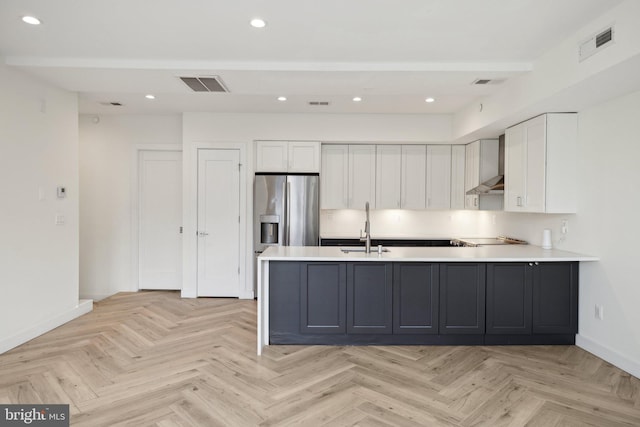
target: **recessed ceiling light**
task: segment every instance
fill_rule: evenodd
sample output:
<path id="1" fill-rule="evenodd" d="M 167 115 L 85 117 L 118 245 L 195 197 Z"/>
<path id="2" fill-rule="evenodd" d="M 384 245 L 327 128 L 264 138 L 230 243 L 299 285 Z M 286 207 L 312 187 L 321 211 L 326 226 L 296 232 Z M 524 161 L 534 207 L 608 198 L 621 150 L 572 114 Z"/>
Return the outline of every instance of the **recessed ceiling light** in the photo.
<path id="1" fill-rule="evenodd" d="M 279 101 L 285 101 L 288 99 L 284 96 L 280 96 L 276 99 Z"/>
<path id="2" fill-rule="evenodd" d="M 41 23 L 41 22 L 38 18 L 31 16 L 23 16 L 22 19 L 23 22 L 33 25 L 40 25 Z"/>
<path id="3" fill-rule="evenodd" d="M 357 96 L 352 99 L 354 102 L 358 102 L 362 101 L 362 98 L 358 96 Z"/>
<path id="4" fill-rule="evenodd" d="M 430 103 L 434 102 L 435 100 L 434 98 L 430 97 L 429 97 L 425 99 L 425 102 Z"/>
<path id="5" fill-rule="evenodd" d="M 255 18 L 250 21 L 250 25 L 255 28 L 263 28 L 266 26 L 266 22 L 262 19 L 258 18 Z"/>
<path id="6" fill-rule="evenodd" d="M 152 100 L 156 98 L 155 97 L 153 94 L 149 94 L 145 95 L 145 98 L 148 99 Z"/>

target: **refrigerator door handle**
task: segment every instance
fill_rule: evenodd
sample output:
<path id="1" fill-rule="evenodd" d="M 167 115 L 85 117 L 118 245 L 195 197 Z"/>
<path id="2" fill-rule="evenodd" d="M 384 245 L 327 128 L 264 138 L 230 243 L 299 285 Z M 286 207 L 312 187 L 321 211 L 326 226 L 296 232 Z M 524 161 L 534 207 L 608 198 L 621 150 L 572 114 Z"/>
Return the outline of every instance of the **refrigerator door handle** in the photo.
<path id="1" fill-rule="evenodd" d="M 286 227 L 286 238 L 285 243 L 288 247 L 290 244 L 290 206 L 291 202 L 290 197 L 290 183 L 287 179 L 286 186 L 286 223 L 285 221 Z"/>

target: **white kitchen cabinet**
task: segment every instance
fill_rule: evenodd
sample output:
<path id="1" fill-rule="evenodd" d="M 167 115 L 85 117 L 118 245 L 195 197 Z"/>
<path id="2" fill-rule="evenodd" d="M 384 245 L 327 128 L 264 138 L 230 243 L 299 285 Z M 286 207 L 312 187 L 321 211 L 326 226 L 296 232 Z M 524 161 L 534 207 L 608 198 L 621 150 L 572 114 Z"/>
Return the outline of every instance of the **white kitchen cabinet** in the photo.
<path id="1" fill-rule="evenodd" d="M 427 209 L 450 209 L 451 183 L 451 145 L 427 145 L 427 153 L 426 204 Z"/>
<path id="2" fill-rule="evenodd" d="M 358 209 L 364 209 L 367 201 L 369 202 L 372 209 L 376 207 L 375 191 L 376 155 L 376 145 L 349 145 L 349 183 L 348 187 L 349 191 L 348 204 L 347 208 Z"/>
<path id="3" fill-rule="evenodd" d="M 548 113 L 531 119 L 507 129 L 505 143 L 505 210 L 513 212 L 576 213 L 577 170 L 576 165 L 577 135 L 577 113 Z"/>
<path id="4" fill-rule="evenodd" d="M 427 159 L 427 147 L 424 145 L 403 145 L 401 149 L 402 164 L 401 167 L 401 203 L 400 207 L 406 209 L 424 209 L 426 206 L 426 186 L 427 179 L 426 175 L 427 171 L 426 163 Z"/>
<path id="5" fill-rule="evenodd" d="M 303 172 L 316 173 L 320 172 L 320 142 L 304 141 L 256 141 L 256 153 L 255 172 Z"/>
<path id="6" fill-rule="evenodd" d="M 450 205 L 451 209 L 465 209 L 465 155 L 466 147 L 463 145 L 453 145 L 451 149 L 451 196 Z"/>
<path id="7" fill-rule="evenodd" d="M 348 207 L 349 189 L 349 145 L 323 144 L 321 149 L 322 153 L 321 188 L 321 209 L 345 209 Z"/>
<path id="8" fill-rule="evenodd" d="M 480 196 L 476 195 L 466 195 L 466 192 L 483 182 L 498 175 L 499 151 L 499 142 L 496 138 L 495 139 L 480 140 L 467 144 L 465 154 L 465 209 L 477 210 L 482 208 L 481 203 Z M 500 209 L 500 206 L 487 206 L 486 208 Z M 495 199 L 495 195 L 491 195 L 491 200 Z"/>
<path id="9" fill-rule="evenodd" d="M 363 209 L 368 200 L 372 209 L 376 207 L 375 189 L 376 157 L 376 145 L 369 145 L 322 144 L 321 198 L 321 209 Z"/>
<path id="10" fill-rule="evenodd" d="M 395 209 L 401 207 L 401 175 L 403 159 L 402 154 L 402 146 L 398 145 L 376 145 L 376 178 L 375 182 L 376 194 L 376 203 L 375 207 L 379 209 Z"/>

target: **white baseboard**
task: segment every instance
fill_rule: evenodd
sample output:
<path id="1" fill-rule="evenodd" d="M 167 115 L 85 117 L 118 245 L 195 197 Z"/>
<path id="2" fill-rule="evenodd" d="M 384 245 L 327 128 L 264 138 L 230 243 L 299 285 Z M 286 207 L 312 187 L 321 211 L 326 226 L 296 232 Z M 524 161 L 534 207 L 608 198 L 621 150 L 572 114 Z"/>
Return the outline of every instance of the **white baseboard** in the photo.
<path id="1" fill-rule="evenodd" d="M 115 294 L 83 294 L 79 296 L 82 299 L 97 301 L 101 301 Z"/>
<path id="2" fill-rule="evenodd" d="M 243 291 L 242 293 L 241 291 L 238 297 L 240 299 L 254 299 L 254 295 L 253 291 Z"/>
<path id="3" fill-rule="evenodd" d="M 29 341 L 49 331 L 89 312 L 93 310 L 93 300 L 81 299 L 76 307 L 58 315 L 43 321 L 8 338 L 0 340 L 0 354 L 5 352 Z"/>
<path id="4" fill-rule="evenodd" d="M 582 335 L 576 335 L 576 346 L 581 348 L 625 371 L 639 379 L 640 377 L 640 362 L 632 360 L 610 348 L 602 345 Z"/>

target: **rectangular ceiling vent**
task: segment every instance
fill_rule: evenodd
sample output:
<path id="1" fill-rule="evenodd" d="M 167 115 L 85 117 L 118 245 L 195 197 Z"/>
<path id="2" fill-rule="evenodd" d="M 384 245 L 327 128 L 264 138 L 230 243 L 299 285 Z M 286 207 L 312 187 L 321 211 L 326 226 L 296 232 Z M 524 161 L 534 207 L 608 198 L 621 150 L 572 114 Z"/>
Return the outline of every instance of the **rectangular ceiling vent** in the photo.
<path id="1" fill-rule="evenodd" d="M 472 82 L 472 85 L 495 85 L 503 83 L 506 80 L 503 78 L 501 79 L 477 79 Z"/>
<path id="2" fill-rule="evenodd" d="M 181 80 L 191 89 L 196 92 L 228 92 L 226 87 L 218 76 L 203 76 L 199 77 L 180 77 Z"/>
<path id="3" fill-rule="evenodd" d="M 579 62 L 580 62 L 590 57 L 604 48 L 614 43 L 614 28 L 611 26 L 593 35 L 579 45 Z"/>
<path id="4" fill-rule="evenodd" d="M 312 106 L 328 106 L 330 103 L 327 101 L 311 101 L 307 103 Z"/>

